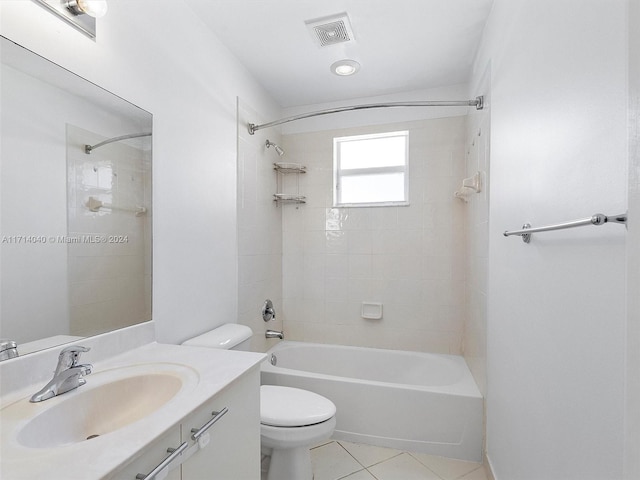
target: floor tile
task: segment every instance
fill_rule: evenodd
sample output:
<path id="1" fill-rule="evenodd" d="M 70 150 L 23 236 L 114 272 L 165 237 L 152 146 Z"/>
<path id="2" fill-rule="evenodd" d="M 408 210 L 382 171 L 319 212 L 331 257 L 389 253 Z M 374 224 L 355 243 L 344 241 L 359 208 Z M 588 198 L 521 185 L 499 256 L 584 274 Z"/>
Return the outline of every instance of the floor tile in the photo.
<path id="1" fill-rule="evenodd" d="M 369 467 L 373 465 L 389 459 L 404 452 L 394 449 L 362 444 L 353 443 L 342 441 L 338 442 L 361 464 L 365 467 Z"/>
<path id="2" fill-rule="evenodd" d="M 336 480 L 363 469 L 363 467 L 341 446 L 336 442 L 332 442 L 311 450 L 311 457 L 314 476 L 314 480 Z"/>
<path id="3" fill-rule="evenodd" d="M 310 449 L 312 449 L 331 443 L 335 441 L 331 439 L 324 439 L 311 446 Z"/>
<path id="4" fill-rule="evenodd" d="M 480 467 L 479 469 L 475 470 L 468 474 L 461 477 L 460 478 L 459 480 L 488 480 L 488 476 L 486 474 L 484 467 Z"/>
<path id="5" fill-rule="evenodd" d="M 364 469 L 357 472 L 342 478 L 342 479 L 339 480 L 375 480 L 377 479 L 366 470 Z"/>
<path id="6" fill-rule="evenodd" d="M 440 476 L 444 480 L 456 480 L 469 473 L 482 467 L 482 463 L 470 462 L 443 457 L 411 452 L 411 455 L 423 464 Z"/>
<path id="7" fill-rule="evenodd" d="M 379 480 L 441 480 L 438 476 L 410 455 L 405 452 L 388 460 L 373 466 L 367 469 Z"/>

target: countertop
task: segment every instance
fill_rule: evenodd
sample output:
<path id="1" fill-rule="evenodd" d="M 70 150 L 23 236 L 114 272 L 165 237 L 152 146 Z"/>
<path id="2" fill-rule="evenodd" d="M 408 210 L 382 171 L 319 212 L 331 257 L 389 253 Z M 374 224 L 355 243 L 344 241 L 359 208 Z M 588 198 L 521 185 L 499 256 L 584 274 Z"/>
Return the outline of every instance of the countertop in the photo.
<path id="1" fill-rule="evenodd" d="M 234 351 L 160 344 L 154 342 L 93 364 L 93 374 L 86 376 L 87 384 L 64 394 L 39 403 L 30 403 L 29 398 L 44 385 L 27 386 L 3 398 L 0 413 L 0 478 L 10 480 L 56 478 L 55 472 L 60 472 L 60 478 L 89 480 L 102 478 L 139 454 L 150 442 L 159 437 L 242 375 L 254 368 L 258 368 L 266 356 L 261 353 Z M 119 369 L 135 368 L 150 364 L 176 366 L 188 370 L 188 380 L 180 391 L 169 402 L 145 417 L 117 430 L 90 440 L 56 447 L 38 448 L 25 447 L 18 442 L 17 434 L 29 420 L 90 387 L 93 375 L 98 380 L 100 373 L 104 377 Z M 88 355 L 81 360 L 90 362 Z"/>

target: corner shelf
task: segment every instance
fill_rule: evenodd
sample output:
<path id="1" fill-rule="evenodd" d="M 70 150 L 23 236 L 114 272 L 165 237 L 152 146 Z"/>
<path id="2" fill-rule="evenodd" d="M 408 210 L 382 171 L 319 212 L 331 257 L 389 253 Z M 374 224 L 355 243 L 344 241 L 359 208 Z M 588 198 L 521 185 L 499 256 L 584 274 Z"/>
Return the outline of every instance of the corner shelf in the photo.
<path id="1" fill-rule="evenodd" d="M 280 162 L 278 163 L 274 163 L 274 168 L 278 173 L 285 174 L 302 174 L 306 173 L 306 166 L 294 163 L 284 163 Z"/>
<path id="2" fill-rule="evenodd" d="M 289 203 L 302 204 L 306 203 L 306 196 L 287 194 L 274 194 L 274 201 L 281 203 Z"/>
<path id="3" fill-rule="evenodd" d="M 306 167 L 302 165 L 293 163 L 274 163 L 274 169 L 277 175 L 277 181 L 276 192 L 274 195 L 274 201 L 278 204 L 302 204 L 306 203 L 306 197 L 299 194 L 299 174 L 306 174 Z M 296 175 L 295 187 L 296 193 L 284 193 L 284 177 L 290 175 Z M 289 188 L 292 186 L 288 185 L 286 186 Z"/>

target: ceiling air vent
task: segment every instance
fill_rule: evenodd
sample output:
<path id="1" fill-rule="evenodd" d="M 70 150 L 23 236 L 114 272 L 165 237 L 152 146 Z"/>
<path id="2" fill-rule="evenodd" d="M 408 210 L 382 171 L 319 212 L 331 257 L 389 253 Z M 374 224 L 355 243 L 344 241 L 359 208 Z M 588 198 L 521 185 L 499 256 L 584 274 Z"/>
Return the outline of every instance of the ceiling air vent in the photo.
<path id="1" fill-rule="evenodd" d="M 311 20 L 305 22 L 315 42 L 321 47 L 353 41 L 354 37 L 348 17 L 346 13 L 342 13 L 337 15 Z"/>

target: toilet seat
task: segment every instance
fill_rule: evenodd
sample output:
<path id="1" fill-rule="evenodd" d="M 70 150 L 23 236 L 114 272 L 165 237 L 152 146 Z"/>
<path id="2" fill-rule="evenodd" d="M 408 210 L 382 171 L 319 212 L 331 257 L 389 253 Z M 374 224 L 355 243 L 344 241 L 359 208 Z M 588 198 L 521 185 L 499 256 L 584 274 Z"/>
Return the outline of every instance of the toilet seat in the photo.
<path id="1" fill-rule="evenodd" d="M 324 422 L 335 416 L 336 408 L 334 404 L 326 398 L 312 392 L 296 388 L 270 385 L 261 385 L 260 390 L 260 404 L 261 424 L 276 427 L 303 427 Z"/>

